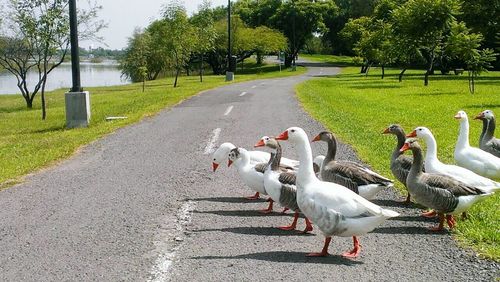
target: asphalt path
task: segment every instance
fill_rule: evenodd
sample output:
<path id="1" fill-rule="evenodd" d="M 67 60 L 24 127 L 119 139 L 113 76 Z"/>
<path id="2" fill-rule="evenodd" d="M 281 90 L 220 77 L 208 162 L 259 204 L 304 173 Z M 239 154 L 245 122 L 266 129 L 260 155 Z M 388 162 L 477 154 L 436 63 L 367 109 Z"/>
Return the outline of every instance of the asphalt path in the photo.
<path id="1" fill-rule="evenodd" d="M 325 258 L 304 257 L 308 252 L 321 250 L 324 237 L 315 230 L 309 236 L 279 230 L 274 227 L 290 223 L 292 214 L 280 215 L 278 206 L 271 215 L 262 215 L 256 211 L 268 205 L 263 201 L 249 201 L 242 198 L 253 193 L 243 185 L 234 169 L 222 165 L 216 173 L 212 173 L 210 153 L 218 144 L 228 141 L 249 149 L 263 135 L 277 135 L 290 126 L 302 126 L 311 137 L 325 128 L 305 113 L 298 103 L 293 90 L 296 84 L 316 76 L 336 75 L 339 69 L 322 65 L 309 64 L 309 73 L 294 77 L 236 83 L 200 94 L 156 116 L 120 130 L 85 147 L 73 157 L 55 166 L 28 177 L 25 182 L 0 192 L 0 281 L 11 281 L 268 281 L 281 280 L 296 281 L 317 280 L 338 281 L 491 281 L 499 276 L 499 264 L 478 258 L 472 251 L 460 248 L 447 232 L 433 233 L 425 229 L 435 221 L 419 217 L 420 209 L 401 205 L 402 196 L 391 190 L 380 193 L 374 202 L 400 212 L 401 216 L 389 221 L 371 233 L 361 237 L 362 252 L 359 258 L 352 260 L 341 258 L 339 254 L 351 248 L 351 238 L 333 238 L 329 251 L 332 255 Z M 341 144 L 338 158 L 358 160 L 351 147 Z M 283 143 L 285 157 L 296 157 L 293 146 Z M 313 144 L 314 154 L 324 154 L 326 147 L 322 144 Z"/>

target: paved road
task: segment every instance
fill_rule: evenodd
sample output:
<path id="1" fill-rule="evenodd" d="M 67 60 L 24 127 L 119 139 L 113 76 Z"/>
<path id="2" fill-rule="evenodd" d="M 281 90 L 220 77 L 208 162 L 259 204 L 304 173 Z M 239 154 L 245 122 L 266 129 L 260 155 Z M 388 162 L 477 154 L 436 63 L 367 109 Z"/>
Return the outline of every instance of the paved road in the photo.
<path id="1" fill-rule="evenodd" d="M 0 281 L 88 280 L 111 281 L 215 281 L 324 280 L 333 281 L 346 280 L 371 281 L 398 280 L 421 281 L 490 281 L 499 276 L 499 264 L 478 259 L 472 252 L 460 249 L 447 233 L 433 234 L 424 229 L 431 222 L 418 217 L 419 209 L 401 207 L 394 199 L 399 200 L 394 191 L 385 191 L 376 202 L 402 212 L 401 216 L 360 239 L 363 248 L 361 257 L 355 260 L 343 259 L 337 255 L 351 247 L 351 238 L 334 238 L 329 251 L 336 255 L 326 258 L 305 258 L 307 252 L 320 250 L 324 238 L 315 232 L 311 235 L 298 235 L 273 228 L 291 221 L 291 214 L 263 216 L 255 211 L 267 203 L 242 200 L 242 196 L 252 194 L 240 182 L 234 170 L 223 167 L 215 174 L 211 172 L 210 156 L 203 153 L 210 150 L 211 141 L 218 143 L 228 141 L 249 148 L 263 135 L 277 134 L 291 125 L 304 127 L 311 136 L 324 128 L 304 113 L 293 94 L 293 85 L 314 76 L 335 74 L 339 69 L 312 65 L 308 74 L 297 77 L 257 81 L 234 84 L 204 93 L 154 117 L 123 129 L 86 147 L 74 157 L 50 169 L 29 177 L 25 183 L 0 192 Z M 339 158 L 357 160 L 349 147 L 341 145 Z M 285 155 L 295 157 L 294 149 L 285 144 Z M 325 147 L 315 144 L 312 150 L 323 154 Z"/>

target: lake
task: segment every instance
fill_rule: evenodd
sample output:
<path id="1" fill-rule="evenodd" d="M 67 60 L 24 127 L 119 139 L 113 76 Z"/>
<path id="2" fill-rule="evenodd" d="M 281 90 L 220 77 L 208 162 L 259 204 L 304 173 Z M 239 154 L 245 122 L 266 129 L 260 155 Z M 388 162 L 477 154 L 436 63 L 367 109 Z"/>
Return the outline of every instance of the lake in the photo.
<path id="1" fill-rule="evenodd" d="M 118 67 L 118 64 L 112 61 L 108 61 L 101 63 L 94 63 L 80 62 L 80 70 L 81 84 L 84 89 L 87 87 L 121 85 L 130 83 L 130 80 L 124 79 L 121 78 L 121 72 Z M 51 72 L 48 77 L 46 87 L 46 91 L 62 88 L 71 88 L 72 84 L 71 63 L 67 62 L 62 64 Z M 6 71 L 0 72 L 0 94 L 19 94 L 21 93 L 17 87 L 17 81 L 15 76 Z M 28 75 L 28 82 L 29 90 L 32 91 L 37 80 L 38 72 L 30 72 Z"/>

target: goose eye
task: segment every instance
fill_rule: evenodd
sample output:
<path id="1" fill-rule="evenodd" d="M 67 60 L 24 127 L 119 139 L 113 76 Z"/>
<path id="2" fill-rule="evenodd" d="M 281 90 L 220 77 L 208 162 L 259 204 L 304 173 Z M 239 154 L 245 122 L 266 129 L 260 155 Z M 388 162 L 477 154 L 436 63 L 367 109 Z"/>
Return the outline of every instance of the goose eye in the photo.
<path id="1" fill-rule="evenodd" d="M 213 161 L 216 161 L 216 158 L 214 158 Z"/>
<path id="2" fill-rule="evenodd" d="M 293 133 L 296 131 L 293 129 L 290 131 Z"/>

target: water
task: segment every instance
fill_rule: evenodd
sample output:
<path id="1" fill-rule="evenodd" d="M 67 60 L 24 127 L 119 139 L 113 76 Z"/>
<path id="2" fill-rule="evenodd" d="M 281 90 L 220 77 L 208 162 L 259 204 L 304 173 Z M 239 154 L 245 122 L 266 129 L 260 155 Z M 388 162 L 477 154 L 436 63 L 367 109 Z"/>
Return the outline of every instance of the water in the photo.
<path id="1" fill-rule="evenodd" d="M 121 85 L 130 83 L 130 81 L 121 78 L 121 73 L 116 63 L 112 62 L 104 62 L 99 64 L 80 62 L 80 68 L 81 84 L 84 89 L 87 87 Z M 70 89 L 72 85 L 71 64 L 69 63 L 63 63 L 49 74 L 46 86 L 46 91 L 62 88 Z M 20 94 L 15 76 L 6 71 L 2 71 L 0 74 L 0 94 Z M 33 91 L 38 76 L 37 72 L 30 72 L 28 75 L 28 90 Z"/>

